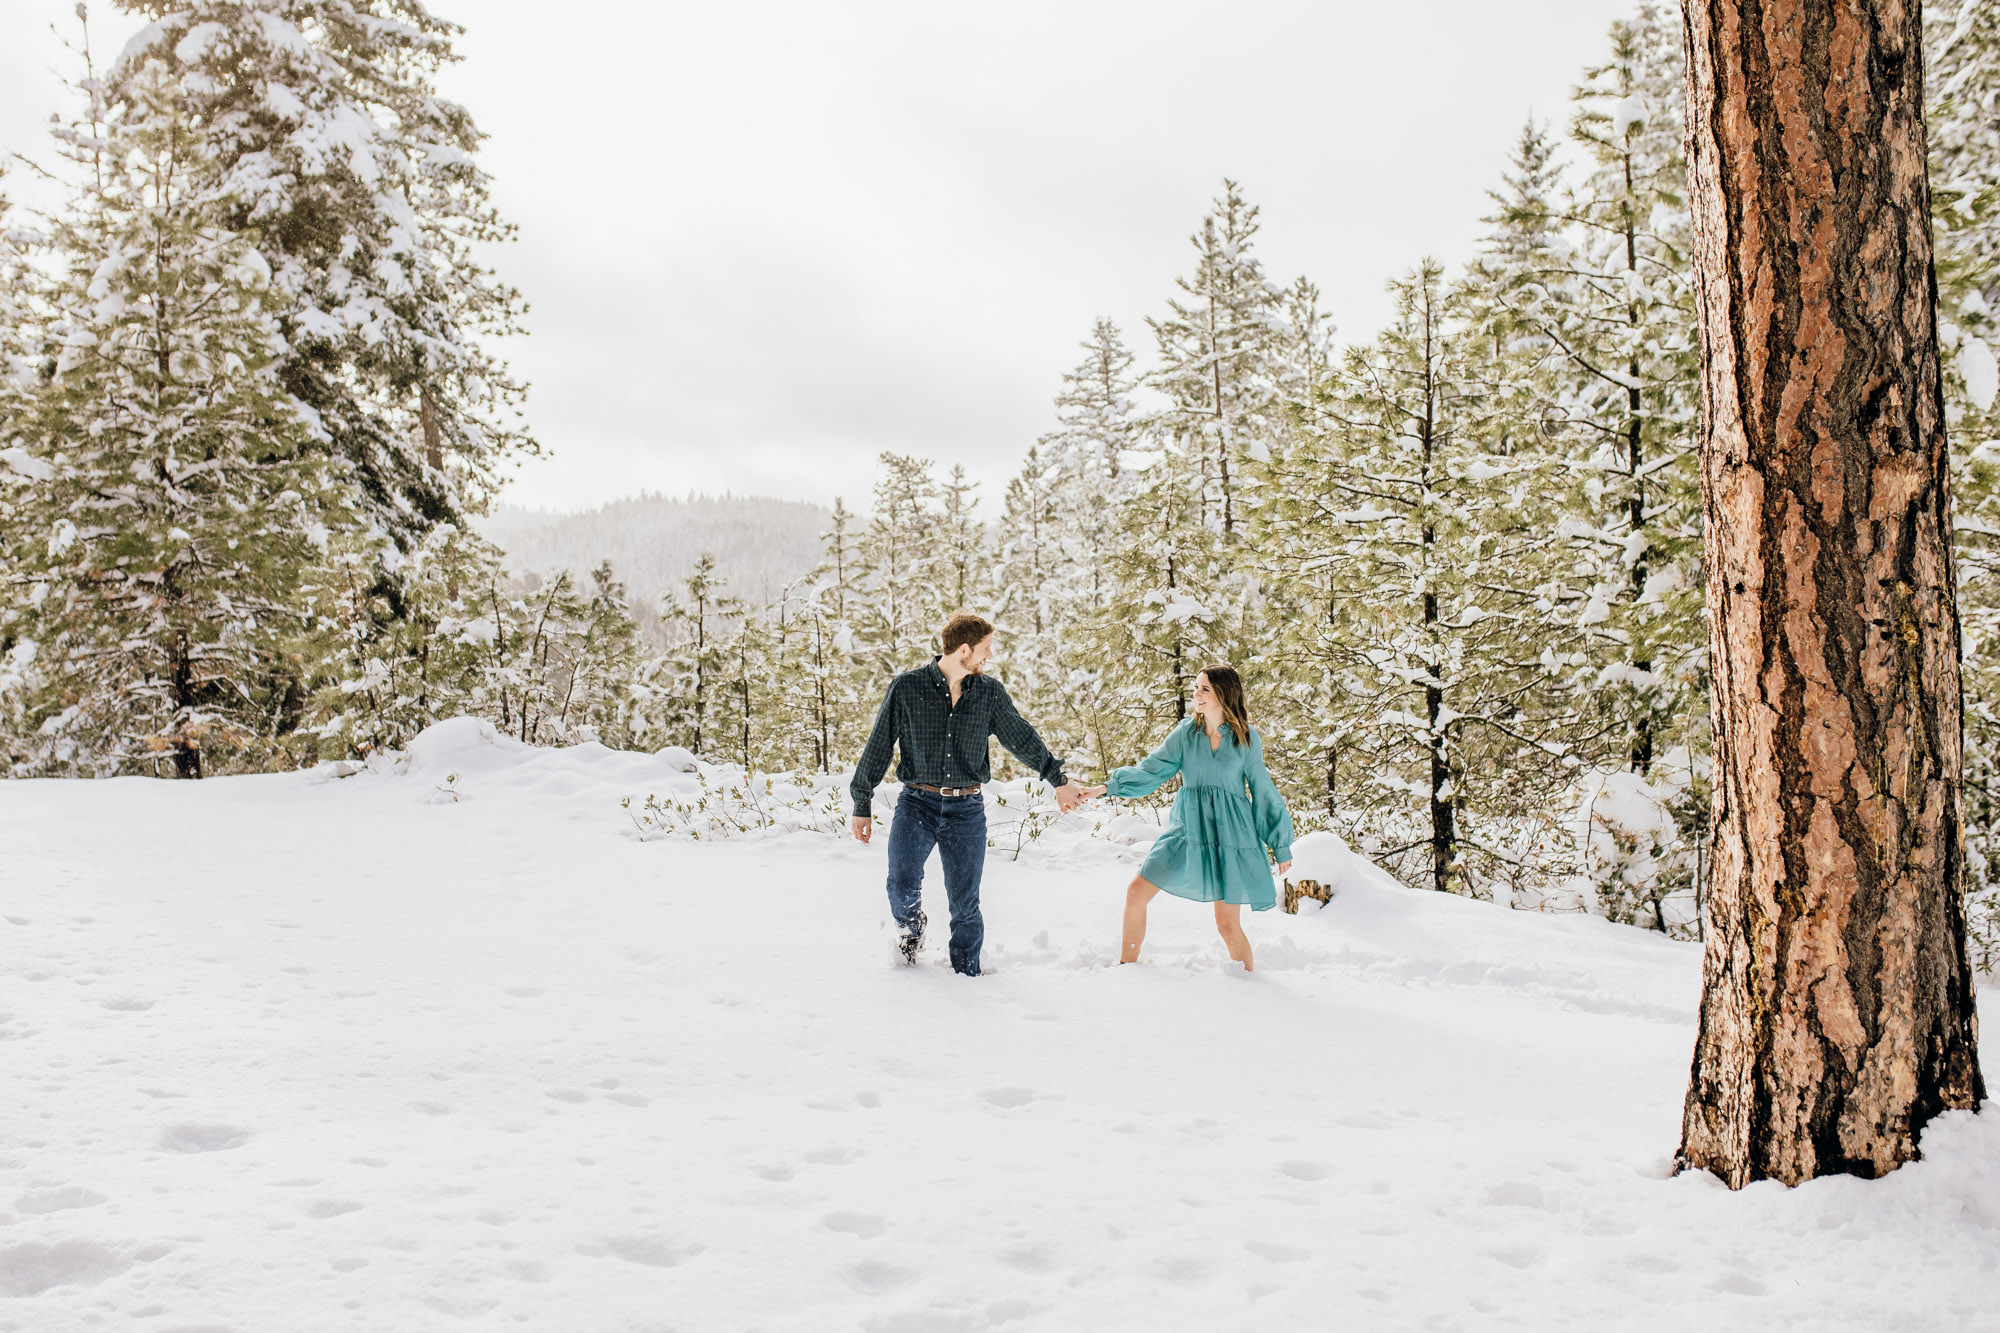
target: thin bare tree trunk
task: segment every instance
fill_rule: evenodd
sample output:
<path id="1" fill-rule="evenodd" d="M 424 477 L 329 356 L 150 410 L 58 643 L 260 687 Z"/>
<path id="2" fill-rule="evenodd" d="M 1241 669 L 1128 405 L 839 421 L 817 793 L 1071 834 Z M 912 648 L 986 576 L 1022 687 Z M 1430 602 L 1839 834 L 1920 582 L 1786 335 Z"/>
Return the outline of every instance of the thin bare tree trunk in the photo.
<path id="1" fill-rule="evenodd" d="M 1922 1127 L 1942 1110 L 1975 1106 L 1982 1098 L 1962 893 L 1960 680 L 1925 140 L 1920 12 L 1915 0 L 1687 0 L 1688 140 L 1704 391 L 1701 430 L 1715 749 L 1713 877 L 1701 1016 L 1679 1157 L 1682 1165 L 1712 1170 L 1734 1188 L 1765 1177 L 1793 1183 L 1836 1172 L 1876 1176 L 1915 1156 Z"/>
<path id="2" fill-rule="evenodd" d="M 430 468 L 441 470 L 444 462 L 441 430 L 437 416 L 433 389 L 426 383 L 420 389 L 420 422 L 424 442 L 426 463 Z"/>

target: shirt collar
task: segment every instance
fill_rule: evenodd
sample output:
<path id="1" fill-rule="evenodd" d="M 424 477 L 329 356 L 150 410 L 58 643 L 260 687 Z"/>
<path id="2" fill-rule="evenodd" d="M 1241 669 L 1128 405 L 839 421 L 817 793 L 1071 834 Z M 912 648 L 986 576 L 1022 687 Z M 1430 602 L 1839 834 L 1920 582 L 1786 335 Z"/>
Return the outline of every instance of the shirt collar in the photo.
<path id="1" fill-rule="evenodd" d="M 928 667 L 921 669 L 935 682 L 948 687 L 949 682 L 941 670 L 941 656 L 933 656 Z M 978 673 L 968 673 L 961 681 L 961 695 L 969 693 L 971 681 L 984 678 Z"/>

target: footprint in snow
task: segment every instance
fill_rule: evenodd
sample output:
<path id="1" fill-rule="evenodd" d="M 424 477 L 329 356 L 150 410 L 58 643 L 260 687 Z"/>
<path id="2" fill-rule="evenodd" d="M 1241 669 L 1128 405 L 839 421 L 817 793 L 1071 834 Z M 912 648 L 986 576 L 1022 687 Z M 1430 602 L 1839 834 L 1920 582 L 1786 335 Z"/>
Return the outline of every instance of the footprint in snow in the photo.
<path id="1" fill-rule="evenodd" d="M 179 1153 L 202 1153 L 234 1149 L 246 1143 L 250 1136 L 249 1131 L 234 1126 L 215 1124 L 186 1123 L 170 1127 L 159 1137 L 158 1146 L 164 1150 Z"/>
<path id="2" fill-rule="evenodd" d="M 1509 1181 L 1495 1185 L 1486 1192 L 1486 1203 L 1495 1206 L 1511 1206 L 1541 1209 L 1547 1206 L 1544 1193 L 1540 1186 L 1531 1182 Z"/>
<path id="3" fill-rule="evenodd" d="M 846 1267 L 845 1275 L 850 1285 L 866 1294 L 881 1294 L 908 1285 L 914 1275 L 907 1270 L 878 1260 L 864 1260 Z"/>
<path id="4" fill-rule="evenodd" d="M 841 1147 L 834 1146 L 807 1151 L 802 1156 L 802 1160 L 808 1163 L 826 1165 L 845 1165 L 857 1160 L 862 1154 L 857 1151 Z"/>
<path id="5" fill-rule="evenodd" d="M 305 1212 L 311 1218 L 322 1220 L 329 1219 L 362 1210 L 364 1205 L 356 1201 L 335 1199 L 320 1199 L 307 1206 Z"/>
<path id="6" fill-rule="evenodd" d="M 1052 1271 L 1056 1265 L 1056 1256 L 1048 1246 L 1030 1245 L 1018 1246 L 999 1252 L 998 1257 L 1002 1263 L 1025 1272 L 1036 1273 Z"/>
<path id="7" fill-rule="evenodd" d="M 94 1285 L 127 1270 L 134 1260 L 105 1245 L 89 1241 L 71 1239 L 48 1245 L 30 1242 L 0 1249 L 0 1297 L 30 1297 L 62 1285 Z"/>
<path id="8" fill-rule="evenodd" d="M 988 1103 L 1003 1108 L 1018 1108 L 1036 1100 L 1038 1095 L 1033 1089 L 1017 1086 L 1003 1086 L 982 1091 L 979 1095 Z"/>
<path id="9" fill-rule="evenodd" d="M 871 1239 L 881 1236 L 887 1228 L 884 1219 L 877 1215 L 842 1211 L 826 1215 L 822 1224 L 826 1229 L 853 1235 L 861 1239 Z"/>
<path id="10" fill-rule="evenodd" d="M 129 997 L 116 997 L 99 1001 L 101 1007 L 108 1010 L 126 1012 L 135 1012 L 149 1010 L 153 1005 L 153 1001 Z"/>
<path id="11" fill-rule="evenodd" d="M 651 1236 L 613 1236 L 598 1243 L 578 1246 L 578 1252 L 591 1257 L 611 1257 L 642 1266 L 666 1268 L 676 1266 L 703 1252 L 704 1247 L 698 1244 L 682 1244 Z"/>
<path id="12" fill-rule="evenodd" d="M 1321 1163 L 1299 1160 L 1294 1160 L 1279 1163 L 1276 1168 L 1281 1174 L 1303 1181 L 1318 1181 L 1324 1179 L 1330 1174 L 1331 1168 Z"/>
<path id="13" fill-rule="evenodd" d="M 1310 1251 L 1290 1246 L 1262 1241 L 1247 1241 L 1244 1246 L 1245 1250 L 1254 1255 L 1274 1263 L 1297 1262 L 1310 1258 Z"/>
<path id="14" fill-rule="evenodd" d="M 23 1214 L 46 1214 L 68 1209 L 94 1206 L 107 1202 L 107 1197 L 76 1185 L 56 1188 L 31 1191 L 17 1199 L 16 1209 Z"/>

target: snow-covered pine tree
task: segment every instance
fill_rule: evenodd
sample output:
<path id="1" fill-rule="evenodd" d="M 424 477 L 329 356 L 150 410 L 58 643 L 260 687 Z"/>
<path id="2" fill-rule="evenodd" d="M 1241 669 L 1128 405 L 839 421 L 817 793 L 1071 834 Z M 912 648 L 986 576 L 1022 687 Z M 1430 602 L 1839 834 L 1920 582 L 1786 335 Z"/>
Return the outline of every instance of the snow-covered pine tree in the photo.
<path id="1" fill-rule="evenodd" d="M 944 600 L 950 589 L 940 587 L 938 561 L 944 541 L 938 509 L 938 490 L 930 460 L 886 452 L 880 455 L 881 473 L 875 485 L 873 511 L 859 545 L 865 598 L 855 622 L 860 642 L 865 650 L 871 686 L 879 690 L 896 672 L 920 663 L 936 652 L 936 633 L 945 613 Z"/>
<path id="2" fill-rule="evenodd" d="M 1045 612 L 1044 623 L 1059 628 L 1066 620 L 1098 614 L 1108 597 L 1105 566 L 1117 529 L 1119 508 L 1133 496 L 1139 479 L 1127 464 L 1127 455 L 1139 443 L 1140 415 L 1133 396 L 1137 386 L 1132 357 L 1115 322 L 1100 317 L 1082 346 L 1086 358 L 1065 376 L 1055 401 L 1059 428 L 1040 442 L 1053 455 L 1054 483 L 1052 487 L 1059 558 L 1050 575 L 1057 594 Z"/>
<path id="3" fill-rule="evenodd" d="M 222 222 L 235 201 L 217 170 L 185 84 L 160 60 L 132 59 L 101 102 L 93 97 L 90 125 L 58 132 L 80 188 L 53 237 L 63 264 L 50 295 L 56 363 L 25 417 L 24 461 L 35 480 L 7 537 L 11 578 L 28 605 L 20 637 L 34 640 L 45 671 L 29 707 L 42 771 L 83 774 L 163 770 L 185 777 L 265 764 L 304 702 L 300 666 L 283 651 L 300 628 L 299 577 L 348 513 L 344 474 L 282 383 L 281 297 L 260 254 Z"/>
<path id="4" fill-rule="evenodd" d="M 1322 407 L 1323 430 L 1304 435 L 1275 467 L 1270 533 L 1302 579 L 1317 580 L 1316 632 L 1301 645 L 1323 699 L 1327 763 L 1340 769 L 1337 812 L 1363 845 L 1411 879 L 1447 891 L 1488 893 L 1496 882 L 1516 883 L 1553 794 L 1571 781 L 1573 761 L 1563 762 L 1580 722 L 1550 696 L 1541 640 L 1538 605 L 1547 595 L 1535 578 L 1556 535 L 1528 498 L 1534 470 L 1495 452 L 1493 367 L 1464 326 L 1465 294 L 1447 287 L 1441 267 L 1428 261 L 1394 285 L 1396 317 L 1371 345 L 1349 349 L 1337 386 Z"/>
<path id="5" fill-rule="evenodd" d="M 597 741 L 619 749 L 629 744 L 630 687 L 637 668 L 637 626 L 631 612 L 629 591 L 606 560 L 593 569 L 575 620 L 568 626 L 561 661 L 564 678 L 561 703 L 550 723 L 552 734 L 561 742 Z"/>
<path id="6" fill-rule="evenodd" d="M 1112 593 L 1111 557 L 1118 543 L 1122 510 L 1140 479 L 1125 457 L 1139 441 L 1132 358 L 1113 320 L 1099 318 L 1082 346 L 1086 357 L 1064 376 L 1055 400 L 1057 427 L 1032 445 L 1021 472 L 1011 481 L 998 535 L 1001 592 L 996 609 L 1009 638 L 1006 653 L 1008 687 L 1037 720 L 1042 733 L 1056 751 L 1099 755 L 1105 669 L 1089 647 L 1090 636 L 1071 632 L 1106 615 Z"/>
<path id="7" fill-rule="evenodd" d="M 1582 623 L 1595 629 L 1602 701 L 1626 724 L 1628 766 L 1642 777 L 1667 744 L 1696 740 L 1705 723 L 1706 628 L 1701 597 L 1701 510 L 1694 440 L 1698 401 L 1682 117 L 1683 77 L 1679 18 L 1649 3 L 1611 27 L 1611 56 L 1575 89 L 1571 139 L 1587 157 L 1588 171 L 1566 208 L 1577 243 L 1542 286 L 1559 289 L 1566 300 L 1523 308 L 1563 350 L 1570 370 L 1565 416 L 1584 471 L 1571 531 L 1597 571 Z"/>
<path id="8" fill-rule="evenodd" d="M 1246 202 L 1236 181 L 1224 180 L 1223 192 L 1190 240 L 1198 255 L 1193 275 L 1175 280 L 1181 295 L 1169 299 L 1167 316 L 1149 320 L 1158 346 L 1158 363 L 1146 380 L 1168 403 L 1151 421 L 1153 431 L 1187 453 L 1197 479 L 1196 517 L 1234 543 L 1243 460 L 1267 455 L 1277 431 L 1278 392 L 1275 344 L 1283 292 L 1267 280 L 1252 247 L 1259 228 L 1257 207 Z"/>
<path id="9" fill-rule="evenodd" d="M 1324 808 L 1330 817 L 1335 804 L 1334 743 L 1323 724 L 1324 702 L 1334 686 L 1309 646 L 1316 642 L 1326 606 L 1324 580 L 1299 563 L 1285 527 L 1296 509 L 1285 492 L 1296 485 L 1314 485 L 1310 464 L 1303 470 L 1288 465 L 1290 449 L 1324 433 L 1321 417 L 1336 377 L 1332 320 L 1320 307 L 1320 291 L 1310 280 L 1300 276 L 1286 291 L 1273 342 L 1278 397 L 1268 455 L 1244 469 L 1249 515 L 1246 561 L 1259 577 L 1262 611 L 1252 635 L 1267 678 L 1257 696 L 1258 717 L 1273 775 L 1301 817 Z M 1323 772 L 1314 773 L 1318 755 L 1326 760 Z"/>
<path id="10" fill-rule="evenodd" d="M 36 482 L 44 479 L 46 465 L 37 463 L 25 445 L 25 431 L 39 376 L 41 338 L 37 296 L 41 284 L 28 256 L 41 235 L 10 220 L 11 201 L 7 194 L 6 167 L 0 163 L 0 552 L 8 546 L 6 534 L 17 530 L 23 521 L 22 510 Z M 12 771 L 28 757 L 23 728 L 29 681 L 34 671 L 35 646 L 20 639 L 23 613 L 18 588 L 0 584 L 0 772 Z"/>
<path id="11" fill-rule="evenodd" d="M 31 251 L 42 239 L 39 231 L 16 225 L 11 215 L 13 205 L 8 193 L 7 166 L 0 162 L 0 448 L 13 448 L 15 436 L 37 383 L 41 339 L 36 309 L 40 280 L 30 260 Z"/>
<path id="12" fill-rule="evenodd" d="M 822 557 L 812 576 L 815 585 L 823 595 L 826 612 L 832 617 L 835 633 L 846 635 L 847 641 L 842 651 L 853 652 L 853 628 L 863 600 L 862 585 L 865 571 L 856 516 L 846 509 L 842 497 L 837 496 L 827 529 L 822 535 Z"/>
<path id="13" fill-rule="evenodd" d="M 1042 442 L 1030 445 L 1021 467 L 1008 484 L 997 534 L 997 572 L 1000 589 L 995 608 L 1018 637 L 1014 655 L 1032 654 L 1040 647 L 1041 637 L 1058 612 L 1050 581 L 1062 557 L 1056 494 L 1060 479 L 1059 457 Z"/>
<path id="14" fill-rule="evenodd" d="M 799 762 L 822 772 L 832 772 L 842 756 L 851 754 L 863 729 L 871 722 L 858 688 L 859 673 L 854 660 L 854 637 L 848 618 L 850 604 L 858 609 L 861 595 L 853 582 L 858 578 L 851 515 L 837 498 L 825 541 L 825 555 L 798 590 L 779 668 L 784 712 L 794 730 Z"/>
<path id="15" fill-rule="evenodd" d="M 502 602 L 496 598 L 495 620 L 509 631 L 501 642 L 504 666 L 496 677 L 500 706 L 499 726 L 529 745 L 555 743 L 561 739 L 552 726 L 562 699 L 564 649 L 570 627 L 582 618 L 583 604 L 575 577 L 561 569 L 525 593 Z"/>
<path id="16" fill-rule="evenodd" d="M 2000 336 L 2000 104 L 2000 5 L 1991 0 L 1944 0 L 1925 9 L 1928 97 L 1927 122 L 1939 292 L 1940 343 L 1950 360 L 1946 380 L 1947 410 L 1953 461 L 1954 544 L 1962 635 L 1962 688 L 1964 701 L 1963 780 L 1969 946 L 1974 966 L 1988 973 L 2000 967 L 2000 410 L 2000 371 L 1992 348 Z"/>
<path id="17" fill-rule="evenodd" d="M 473 532 L 444 522 L 430 529 L 401 561 L 394 581 L 381 578 L 384 539 L 374 532 L 336 537 L 327 557 L 308 568 L 301 600 L 307 622 L 303 657 L 320 663 L 324 682 L 313 699 L 302 734 L 313 741 L 298 757 L 339 758 L 401 748 L 432 723 L 465 713 L 502 723 L 508 648 L 515 623 L 504 593 L 499 551 Z"/>
<path id="18" fill-rule="evenodd" d="M 725 580 L 718 576 L 713 556 L 702 555 L 680 589 L 663 595 L 661 613 L 662 628 L 674 638 L 674 647 L 649 665 L 644 678 L 650 691 L 664 700 L 663 729 L 668 739 L 698 754 L 721 753 L 729 740 L 726 729 L 727 701 L 721 696 L 730 666 L 730 641 L 734 622 L 744 614 L 743 602 L 727 592 Z"/>
<path id="19" fill-rule="evenodd" d="M 524 303 L 482 262 L 485 247 L 512 235 L 491 204 L 489 179 L 475 159 L 482 136 L 467 109 L 439 95 L 435 83 L 462 28 L 433 15 L 419 0 L 118 0 L 121 8 L 150 20 L 107 75 L 112 99 L 151 61 L 179 75 L 203 149 L 202 185 L 235 201 L 225 223 L 257 249 L 274 275 L 284 339 L 278 375 L 354 469 L 367 515 L 405 550 L 432 527 L 483 509 L 508 455 L 535 449 L 516 411 L 525 390 L 491 348 L 491 340 L 516 331 Z"/>
<path id="20" fill-rule="evenodd" d="M 955 463 L 947 480 L 938 487 L 939 502 L 937 534 L 930 576 L 937 588 L 941 613 L 946 616 L 961 610 L 977 611 L 989 609 L 991 568 L 985 524 L 977 518 L 977 484 L 968 479 L 963 466 Z"/>
<path id="21" fill-rule="evenodd" d="M 1229 595 L 1229 575 L 1221 529 L 1203 521 L 1198 457 L 1181 448 L 1160 452 L 1136 481 L 1137 491 L 1118 510 L 1119 524 L 1105 562 L 1110 574 L 1104 608 L 1068 633 L 1077 647 L 1064 682 L 1070 711 L 1080 725 L 1078 742 L 1101 763 L 1131 763 L 1186 713 L 1194 675 L 1211 662 L 1228 660 L 1230 619 L 1217 610 Z"/>
<path id="22" fill-rule="evenodd" d="M 717 749 L 749 773 L 790 768 L 785 733 L 788 721 L 779 714 L 780 689 L 774 675 L 791 612 L 783 598 L 765 608 L 745 606 L 739 622 L 723 644 L 726 659 L 723 703 L 728 733 L 726 742 L 718 742 Z"/>

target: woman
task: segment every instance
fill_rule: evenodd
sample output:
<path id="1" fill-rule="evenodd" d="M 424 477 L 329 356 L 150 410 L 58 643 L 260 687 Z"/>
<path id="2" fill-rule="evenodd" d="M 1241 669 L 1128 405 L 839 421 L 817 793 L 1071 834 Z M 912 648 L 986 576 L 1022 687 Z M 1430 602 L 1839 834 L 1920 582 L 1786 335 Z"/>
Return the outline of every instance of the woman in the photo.
<path id="1" fill-rule="evenodd" d="M 1239 922 L 1242 905 L 1265 911 L 1275 905 L 1276 895 L 1264 849 L 1268 847 L 1282 875 L 1291 867 L 1292 821 L 1264 765 L 1261 736 L 1249 726 L 1240 675 L 1228 665 L 1215 665 L 1197 674 L 1194 687 L 1195 716 L 1184 720 L 1140 766 L 1115 769 L 1107 784 L 1086 789 L 1085 794 L 1135 798 L 1151 793 L 1179 772 L 1184 780 L 1168 822 L 1127 891 L 1120 963 L 1135 963 L 1144 937 L 1148 904 L 1159 891 L 1214 904 L 1215 923 L 1231 958 L 1254 971 L 1252 950 Z"/>

